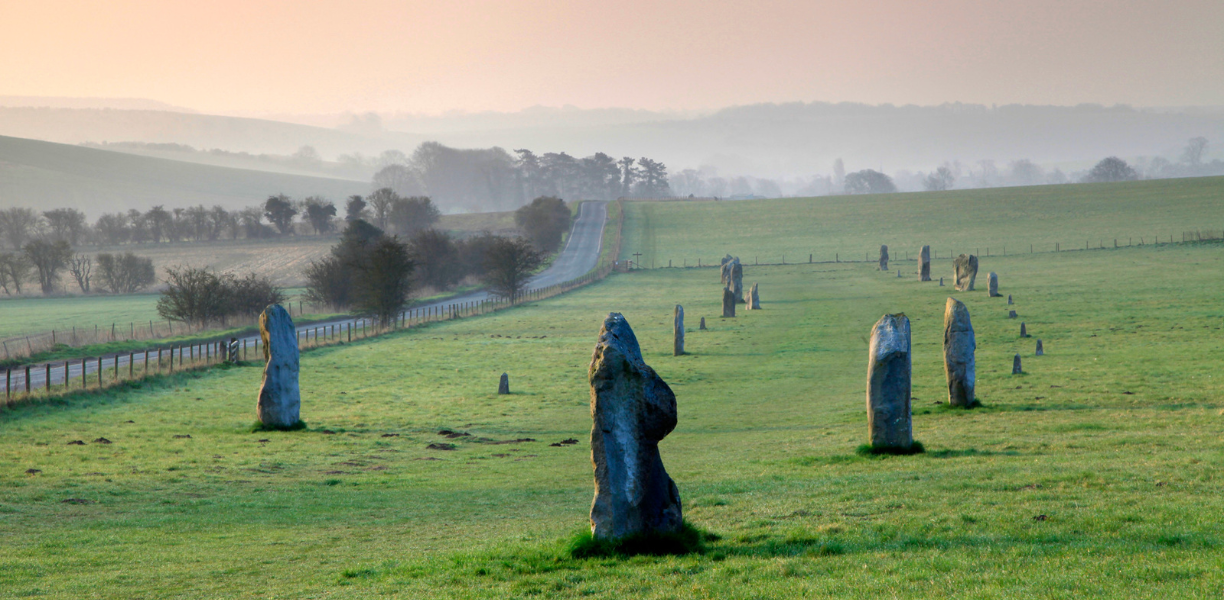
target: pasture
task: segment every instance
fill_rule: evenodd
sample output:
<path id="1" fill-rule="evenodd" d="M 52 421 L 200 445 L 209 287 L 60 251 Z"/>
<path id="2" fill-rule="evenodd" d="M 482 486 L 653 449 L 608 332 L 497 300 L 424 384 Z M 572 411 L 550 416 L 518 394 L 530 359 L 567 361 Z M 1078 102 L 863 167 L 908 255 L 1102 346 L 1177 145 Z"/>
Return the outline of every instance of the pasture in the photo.
<path id="1" fill-rule="evenodd" d="M 876 598 L 1124 598 L 1217 597 L 1224 593 L 1223 381 L 1215 378 L 1222 358 L 1224 246 L 1196 244 L 983 258 L 977 292 L 918 282 L 909 262 L 901 279 L 861 263 L 745 267 L 744 284 L 759 282 L 763 309 L 721 320 L 717 269 L 657 269 L 621 274 L 563 296 L 490 315 L 457 320 L 302 355 L 303 432 L 252 433 L 259 365 L 190 373 L 52 403 L 17 406 L 0 413 L 0 589 L 15 597 L 329 597 Z M 564 546 L 585 524 L 592 494 L 586 369 L 600 322 L 608 311 L 623 312 L 637 333 L 645 357 L 678 395 L 680 425 L 659 445 L 664 463 L 679 487 L 687 521 L 713 534 L 704 553 L 682 556 L 574 559 Z M 854 453 L 866 436 L 864 388 L 868 330 L 886 312 L 906 312 L 913 325 L 915 434 L 926 454 L 871 459 Z M 977 334 L 979 410 L 948 410 L 941 361 L 943 305 L 949 295 L 967 303 Z M 716 259 L 720 237 L 745 241 L 706 213 L 741 204 L 627 204 L 623 257 L 652 237 L 657 248 L 681 247 L 651 227 L 668 219 L 709 225 L 696 239 Z M 771 215 L 779 240 L 761 236 L 760 245 L 803 241 L 798 201 L 780 200 L 751 212 Z M 686 306 L 689 356 L 671 357 L 671 312 L 676 302 Z M 996 271 L 1020 318 L 1008 319 L 1005 298 L 986 298 L 985 273 Z M 513 395 L 496 396 L 497 376 L 508 371 Z M 866 228 L 849 238 L 868 246 L 877 234 Z M 1011 376 L 1011 357 L 1022 355 L 1026 374 Z M 1037 337 L 1045 342 L 1046 356 L 1032 356 Z M 1018 338 L 1020 320 L 1034 337 Z M 950 276 L 946 260 L 932 274 Z M 945 229 L 926 237 L 962 235 Z"/>

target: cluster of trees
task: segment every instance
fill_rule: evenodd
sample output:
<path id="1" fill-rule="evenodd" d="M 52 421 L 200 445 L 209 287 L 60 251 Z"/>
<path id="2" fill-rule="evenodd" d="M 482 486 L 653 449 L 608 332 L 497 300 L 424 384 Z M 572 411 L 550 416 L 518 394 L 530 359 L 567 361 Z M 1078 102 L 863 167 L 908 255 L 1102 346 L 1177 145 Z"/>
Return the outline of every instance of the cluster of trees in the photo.
<path id="1" fill-rule="evenodd" d="M 288 298 L 283 290 L 276 286 L 266 277 L 259 277 L 252 273 L 242 277 L 226 274 L 219 275 L 206 268 L 183 267 L 165 269 L 165 286 L 157 303 L 157 311 L 162 318 L 202 326 L 218 321 L 224 326 L 228 318 L 236 316 L 249 317 L 256 316 L 269 305 L 283 303 Z"/>
<path id="2" fill-rule="evenodd" d="M 396 161 L 385 152 L 379 161 L 386 163 L 375 173 L 373 181 L 376 188 L 387 188 L 404 197 L 429 196 L 445 208 L 459 208 L 476 211 L 507 211 L 522 206 L 528 199 L 540 196 L 552 196 L 600 200 L 622 197 L 671 197 L 669 178 L 665 164 L 645 157 L 616 159 L 602 152 L 580 159 L 562 152 L 538 154 L 526 149 L 515 150 L 513 155 L 501 148 L 479 149 L 454 149 L 435 142 L 425 142 L 410 155 Z"/>
<path id="3" fill-rule="evenodd" d="M 121 254 L 99 253 L 94 258 L 84 254 L 74 253 L 68 242 L 61 240 L 36 239 L 27 243 L 21 252 L 0 252 L 0 287 L 6 295 L 22 294 L 24 284 L 37 282 L 43 294 L 53 293 L 65 272 L 69 273 L 83 294 L 99 290 L 95 283 L 100 283 L 102 288 L 113 293 L 133 293 L 154 284 L 155 278 L 152 260 L 129 253 Z"/>

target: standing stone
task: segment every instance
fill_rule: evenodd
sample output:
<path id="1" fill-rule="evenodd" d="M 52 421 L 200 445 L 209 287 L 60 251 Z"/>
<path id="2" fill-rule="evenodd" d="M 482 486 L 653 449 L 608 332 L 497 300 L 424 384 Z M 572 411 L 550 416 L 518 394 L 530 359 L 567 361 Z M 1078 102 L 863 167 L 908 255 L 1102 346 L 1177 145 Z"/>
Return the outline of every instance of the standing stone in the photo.
<path id="1" fill-rule="evenodd" d="M 888 264 L 889 258 L 888 249 L 886 245 L 881 245 L 880 249 L 879 260 L 879 271 L 888 271 Z"/>
<path id="2" fill-rule="evenodd" d="M 988 276 L 988 296 L 991 297 L 1002 297 L 998 292 L 998 275 L 994 272 L 990 272 Z"/>
<path id="3" fill-rule="evenodd" d="M 1018 317 L 1018 315 L 1015 310 L 1009 310 L 1009 314 L 1008 317 L 1009 319 L 1013 319 Z"/>
<path id="4" fill-rule="evenodd" d="M 949 405 L 966 408 L 971 407 L 976 403 L 975 392 L 975 337 L 968 310 L 963 303 L 953 298 L 948 298 L 945 309 L 944 322 L 944 362 L 948 393 Z"/>
<path id="5" fill-rule="evenodd" d="M 707 330 L 706 325 L 705 318 L 701 317 L 699 324 L 699 330 Z"/>
<path id="6" fill-rule="evenodd" d="M 954 288 L 958 291 L 970 291 L 974 290 L 974 285 L 978 268 L 978 261 L 977 256 L 961 254 L 954 260 L 955 278 Z"/>
<path id="7" fill-rule="evenodd" d="M 655 533 L 673 533 L 680 530 L 683 520 L 681 500 L 676 485 L 666 472 L 657 445 L 677 425 L 677 405 L 674 393 L 652 368 L 644 363 L 638 343 L 630 326 L 621 314 L 611 312 L 603 323 L 588 372 L 591 389 L 591 412 L 593 420 L 591 443 L 595 490 L 590 516 L 593 537 L 604 539 L 618 539 L 633 535 Z"/>
<path id="8" fill-rule="evenodd" d="M 747 308 L 749 310 L 761 310 L 758 291 L 758 284 L 754 283 L 746 296 Z"/>
<path id="9" fill-rule="evenodd" d="M 930 270 L 930 245 L 923 245 L 919 252 L 920 274 L 920 281 L 931 281 Z"/>
<path id="10" fill-rule="evenodd" d="M 498 395 L 508 395 L 512 392 L 510 392 L 508 373 L 504 373 L 500 375 L 498 390 Z"/>
<path id="11" fill-rule="evenodd" d="M 1013 305 L 1013 302 L 1012 295 L 1009 294 L 1007 298 L 1008 298 L 1007 303 L 1009 305 Z"/>
<path id="12" fill-rule="evenodd" d="M 1042 340 L 1038 339 L 1036 342 L 1036 349 L 1035 356 L 1043 356 L 1044 353 L 1043 348 Z"/>
<path id="13" fill-rule="evenodd" d="M 944 286 L 944 281 L 942 275 L 939 280 L 939 286 L 942 287 Z"/>
<path id="14" fill-rule="evenodd" d="M 737 303 L 743 303 L 743 270 L 741 264 L 737 256 L 732 262 L 728 263 L 731 267 L 731 288 Z"/>
<path id="15" fill-rule="evenodd" d="M 276 428 L 286 428 L 296 425 L 300 420 L 299 353 L 295 326 L 288 312 L 281 305 L 270 305 L 260 315 L 259 322 L 263 351 L 266 363 L 257 404 L 257 417 L 263 425 Z"/>
<path id="16" fill-rule="evenodd" d="M 1022 321 L 1020 328 L 1020 337 L 1025 338 L 1029 337 L 1028 332 L 1027 334 L 1026 324 Z"/>
<path id="17" fill-rule="evenodd" d="M 873 447 L 909 448 L 912 444 L 911 377 L 912 368 L 909 319 L 903 314 L 883 316 L 872 328 L 870 341 L 866 399 L 870 442 Z"/>
<path id="18" fill-rule="evenodd" d="M 674 311 L 674 335 L 673 350 L 674 356 L 680 356 L 685 354 L 684 343 L 685 330 L 684 325 L 684 310 L 682 305 L 676 304 Z"/>
<path id="19" fill-rule="evenodd" d="M 1013 359 L 1013 363 L 1012 372 L 1013 375 L 1022 374 L 1021 359 L 1020 354 L 1015 354 Z"/>
<path id="20" fill-rule="evenodd" d="M 901 278 L 902 276 L 901 270 L 899 268 L 897 271 L 897 278 Z"/>
<path id="21" fill-rule="evenodd" d="M 735 317 L 736 297 L 730 286 L 724 287 L 722 305 L 722 316 L 725 318 L 730 318 Z"/>

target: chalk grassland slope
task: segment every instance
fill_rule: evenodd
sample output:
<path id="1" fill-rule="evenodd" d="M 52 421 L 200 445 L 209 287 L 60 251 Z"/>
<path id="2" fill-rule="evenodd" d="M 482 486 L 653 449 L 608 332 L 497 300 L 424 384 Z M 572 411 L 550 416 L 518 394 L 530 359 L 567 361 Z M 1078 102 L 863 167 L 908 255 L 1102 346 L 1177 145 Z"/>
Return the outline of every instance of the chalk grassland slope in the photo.
<path id="1" fill-rule="evenodd" d="M 153 205 L 162 205 L 171 208 L 202 204 L 210 206 L 217 204 L 233 209 L 257 204 L 271 195 L 282 193 L 299 198 L 314 195 L 340 200 L 349 195 L 368 193 L 369 183 L 363 182 L 285 174 L 203 165 L 19 138 L 0 136 L 0 206 L 28 206 L 40 209 L 67 207 L 82 209 L 93 218 L 106 211 L 125 211 L 131 208 L 144 210 Z"/>
<path id="2" fill-rule="evenodd" d="M 812 253 L 815 261 L 850 260 L 877 259 L 880 245 L 887 244 L 895 259 L 907 252 L 912 260 L 921 246 L 928 243 L 942 260 L 951 252 L 1029 253 L 1031 244 L 1036 251 L 1082 249 L 1087 241 L 1092 246 L 1148 242 L 1158 235 L 1162 241 L 1180 241 L 1183 231 L 1211 228 L 1218 236 L 1224 227 L 1224 177 L 1100 184 L 1083 184 L 923 193 L 699 203 L 627 203 L 625 255 L 642 251 L 642 264 L 695 264 L 699 257 L 705 264 L 729 252 L 750 265 L 756 257 L 762 262 L 805 262 Z"/>
<path id="3" fill-rule="evenodd" d="M 277 284 L 289 288 L 305 286 L 303 270 L 310 262 L 326 255 L 337 241 L 335 237 L 299 236 L 285 239 L 220 241 L 204 243 L 146 244 L 83 249 L 84 253 L 92 255 L 98 252 L 130 252 L 153 259 L 159 278 L 167 267 L 186 265 L 211 268 L 218 272 L 233 273 L 240 276 L 250 272 L 269 277 Z M 160 319 L 156 312 L 156 293 L 129 295 L 96 295 L 84 296 L 0 298 L 0 338 L 55 329 L 67 330 L 73 327 L 110 327 L 111 323 L 145 323 Z M 513 212 L 443 215 L 436 226 L 458 236 L 473 235 L 483 231 L 506 234 L 515 231 Z M 65 274 L 63 281 L 65 287 L 75 290 L 77 285 Z"/>
<path id="4" fill-rule="evenodd" d="M 565 296 L 511 310 L 303 355 L 304 433 L 248 433 L 261 368 L 250 366 L 188 376 L 57 404 L 20 407 L 0 414 L 0 588 L 14 595 L 240 597 L 398 594 L 403 597 L 499 598 L 520 596 L 634 598 L 1218 597 L 1224 589 L 1221 550 L 1224 546 L 1224 459 L 1219 300 L 1224 263 L 1217 245 L 987 259 L 1032 334 L 1045 340 L 1047 356 L 1033 357 L 1033 339 L 1021 339 L 1003 299 L 987 299 L 983 291 L 963 294 L 978 333 L 978 392 L 986 408 L 966 412 L 942 409 L 941 318 L 949 288 L 875 272 L 868 264 L 745 267 L 745 282 L 760 282 L 763 309 L 719 320 L 719 284 L 714 270 L 654 270 L 621 275 Z M 564 557 L 558 541 L 584 526 L 592 493 L 586 368 L 600 321 L 609 309 L 623 312 L 637 332 L 647 359 L 679 396 L 679 427 L 660 444 L 664 462 L 677 482 L 689 521 L 723 536 L 702 556 L 575 561 Z M 913 325 L 915 433 L 927 454 L 874 460 L 854 455 L 866 432 L 863 395 L 868 331 L 881 314 L 902 311 Z M 670 357 L 671 313 L 676 302 L 687 308 L 690 356 Z M 513 396 L 494 394 L 501 372 L 509 372 Z M 1011 356 L 1019 352 L 1027 374 L 1010 376 Z M 436 434 L 443 428 L 472 434 L 450 440 Z M 454 450 L 429 450 L 428 444 L 454 444 Z M 695 331 L 703 315 L 711 330 Z"/>

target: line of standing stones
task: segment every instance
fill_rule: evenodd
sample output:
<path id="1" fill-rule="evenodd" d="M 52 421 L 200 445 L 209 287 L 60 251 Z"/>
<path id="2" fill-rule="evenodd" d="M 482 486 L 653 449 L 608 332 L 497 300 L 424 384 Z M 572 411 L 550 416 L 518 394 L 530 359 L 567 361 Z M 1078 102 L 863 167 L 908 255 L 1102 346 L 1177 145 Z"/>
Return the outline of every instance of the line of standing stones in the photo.
<path id="1" fill-rule="evenodd" d="M 912 367 L 909 319 L 903 314 L 885 315 L 873 326 L 870 339 L 866 397 L 870 443 L 873 450 L 908 450 L 913 446 L 911 392 Z M 975 394 L 976 374 L 975 355 L 976 341 L 968 309 L 961 301 L 948 297 L 945 307 L 943 333 L 944 368 L 948 391 L 948 402 L 951 406 L 969 408 L 978 404 Z M 955 290 L 973 292 L 978 269 L 977 256 L 961 254 L 954 261 Z M 930 246 L 923 246 L 919 253 L 921 281 L 930 281 Z M 988 274 L 988 296 L 999 298 L 997 273 Z M 881 271 L 887 271 L 888 253 L 887 246 L 881 246 L 879 265 Z M 1022 374 L 1020 354 L 1013 357 L 1013 374 Z M 1042 341 L 1037 339 L 1036 356 L 1043 355 Z M 1020 337 L 1029 338 L 1026 326 L 1021 322 Z M 1016 310 L 1009 310 L 1009 318 L 1016 318 Z M 1013 305 L 1013 299 L 1009 294 L 1006 304 Z"/>

